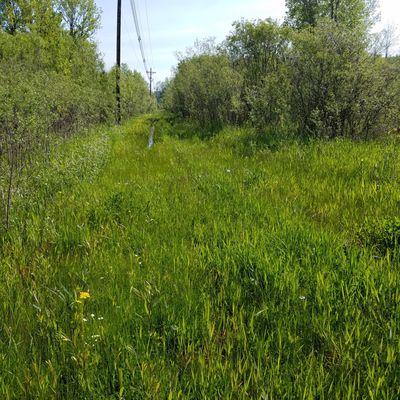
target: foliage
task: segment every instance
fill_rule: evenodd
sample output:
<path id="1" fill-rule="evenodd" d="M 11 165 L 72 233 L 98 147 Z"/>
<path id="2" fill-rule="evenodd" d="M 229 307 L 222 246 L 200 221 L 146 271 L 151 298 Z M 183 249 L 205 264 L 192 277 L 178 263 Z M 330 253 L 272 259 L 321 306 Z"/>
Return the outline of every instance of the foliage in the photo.
<path id="1" fill-rule="evenodd" d="M 158 103 L 158 104 L 162 105 L 162 104 L 164 100 L 166 91 L 170 83 L 170 79 L 168 78 L 164 79 L 166 80 L 157 83 L 155 90 L 155 96 Z"/>
<path id="2" fill-rule="evenodd" d="M 121 68 L 121 113 L 124 120 L 134 116 L 144 114 L 155 108 L 155 98 L 146 95 L 149 89 L 146 82 L 140 73 L 134 71 L 133 73 L 125 63 Z M 112 79 L 110 84 L 114 89 L 115 75 L 115 69 L 111 71 L 110 76 Z"/>
<path id="3" fill-rule="evenodd" d="M 313 24 L 308 25 L 298 30 L 271 20 L 235 22 L 233 30 L 221 46 L 206 47 L 205 55 L 190 52 L 178 66 L 175 77 L 168 84 L 169 90 L 163 92 L 166 108 L 182 117 L 190 117 L 203 126 L 214 124 L 219 127 L 225 123 L 249 124 L 264 132 L 292 131 L 303 137 L 324 137 L 329 138 L 345 136 L 356 138 L 363 138 L 396 131 L 399 125 L 400 105 L 400 66 L 395 57 L 381 57 L 378 50 L 370 53 L 373 37 L 368 32 L 366 24 L 356 23 L 372 15 L 367 3 L 362 2 L 363 8 L 350 0 L 335 3 L 341 11 L 338 15 L 346 14 L 349 19 L 324 17 L 321 13 Z M 224 82 L 223 87 L 233 94 L 234 101 L 227 101 L 223 95 L 216 95 L 216 90 L 224 78 L 203 68 L 204 74 L 200 73 L 199 60 L 214 59 L 229 59 L 230 70 L 224 77 L 232 77 L 231 84 Z M 215 113 L 203 111 L 207 109 L 233 111 L 234 118 L 222 118 Z M 219 82 L 212 82 L 217 76 Z"/>
<path id="4" fill-rule="evenodd" d="M 288 51 L 290 35 L 290 31 L 287 27 L 282 27 L 276 22 L 272 20 L 259 20 L 254 22 L 247 21 L 235 22 L 233 25 L 233 30 L 227 38 L 225 42 L 225 48 L 234 67 L 242 72 L 245 77 L 245 82 L 247 86 L 257 86 L 260 82 L 268 73 L 275 72 L 278 67 L 285 62 L 288 56 Z"/>
<path id="5" fill-rule="evenodd" d="M 286 0 L 287 14 L 286 22 L 291 25 L 297 28 L 316 26 L 320 19 L 329 18 L 333 21 L 349 29 L 358 29 L 365 30 L 369 28 L 376 18 L 377 0 Z"/>
<path id="6" fill-rule="evenodd" d="M 242 122 L 247 118 L 255 125 L 259 127 L 274 125 L 277 129 L 281 128 L 287 120 L 289 85 L 287 70 L 287 62 L 289 54 L 290 32 L 288 28 L 279 26 L 277 22 L 270 20 L 253 22 L 246 21 L 236 22 L 233 31 L 227 38 L 225 42 L 225 49 L 233 66 L 244 78 L 244 83 L 242 91 L 242 100 L 245 105 L 244 109 L 246 114 L 241 117 Z"/>
<path id="7" fill-rule="evenodd" d="M 63 21 L 71 36 L 75 38 L 80 38 L 87 39 L 91 38 L 100 25 L 100 13 L 94 1 L 95 0 L 57 0 L 57 9 L 61 14 Z"/>
<path id="8" fill-rule="evenodd" d="M 60 18 L 53 6 L 53 0 L 2 0 L 0 3 L 0 25 L 3 30 L 11 34 L 15 34 L 18 32 L 34 32 L 39 33 L 42 35 L 49 35 L 59 30 Z"/>
<path id="9" fill-rule="evenodd" d="M 67 2 L 78 9 L 72 13 L 74 21 L 74 31 L 65 32 L 56 6 L 51 0 L 36 0 L 31 2 L 17 1 L 1 2 L 0 16 L 3 29 L 0 34 L 0 114 L 0 229 L 9 226 L 14 197 L 19 193 L 20 179 L 24 170 L 29 169 L 34 158 L 40 154 L 49 154 L 52 146 L 61 138 L 69 138 L 95 124 L 109 123 L 114 121 L 115 98 L 115 76 L 113 72 L 105 72 L 103 64 L 95 44 L 88 40 L 96 26 L 95 19 L 99 19 L 93 2 L 81 1 Z M 153 101 L 149 98 L 147 86 L 141 76 L 125 68 L 122 81 L 123 90 L 122 105 L 124 118 L 128 118 L 149 110 L 153 105 Z"/>
<path id="10" fill-rule="evenodd" d="M 223 55 L 216 55 L 205 54 L 195 56 L 191 58 L 182 60 L 178 65 L 175 78 L 168 87 L 165 94 L 165 105 L 168 110 L 181 116 L 191 118 L 197 121 L 206 129 L 217 129 L 227 123 L 234 123 L 238 113 L 241 76 L 230 67 L 228 58 Z"/>
<path id="11" fill-rule="evenodd" d="M 347 30 L 335 23 L 326 21 L 320 23 L 312 31 L 306 30 L 296 33 L 293 37 L 293 50 L 291 54 L 291 75 L 292 86 L 291 107 L 294 119 L 299 125 L 300 131 L 305 135 L 313 134 L 330 137 L 344 136 L 361 137 L 389 130 L 387 117 L 392 107 L 398 108 L 400 104 L 398 94 L 398 76 L 399 70 L 383 59 L 372 57 L 366 52 L 364 39 L 358 35 L 356 31 Z"/>

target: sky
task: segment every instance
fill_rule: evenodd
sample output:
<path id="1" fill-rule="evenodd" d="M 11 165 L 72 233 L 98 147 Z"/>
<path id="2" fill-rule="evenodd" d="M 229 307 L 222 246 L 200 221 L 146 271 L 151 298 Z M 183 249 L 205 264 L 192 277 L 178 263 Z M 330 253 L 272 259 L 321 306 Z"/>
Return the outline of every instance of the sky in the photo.
<path id="1" fill-rule="evenodd" d="M 149 67 L 156 71 L 154 78 L 157 83 L 172 75 L 173 68 L 177 62 L 176 53 L 191 47 L 196 40 L 212 37 L 216 38 L 217 42 L 222 41 L 231 30 L 233 21 L 243 19 L 260 19 L 271 18 L 283 21 L 285 14 L 285 0 L 203 0 L 199 1 L 187 0 L 135 0 L 141 26 L 141 34 L 144 45 L 145 56 Z M 107 69 L 112 67 L 115 63 L 116 21 L 116 8 L 117 0 L 95 0 L 102 13 L 101 29 L 97 32 L 95 39 L 103 56 Z M 144 75 L 145 71 L 143 67 L 129 0 L 122 0 L 122 62 L 128 64 L 131 69 L 139 71 Z M 400 35 L 400 0 L 380 0 L 381 21 L 377 29 L 389 24 L 396 25 Z"/>

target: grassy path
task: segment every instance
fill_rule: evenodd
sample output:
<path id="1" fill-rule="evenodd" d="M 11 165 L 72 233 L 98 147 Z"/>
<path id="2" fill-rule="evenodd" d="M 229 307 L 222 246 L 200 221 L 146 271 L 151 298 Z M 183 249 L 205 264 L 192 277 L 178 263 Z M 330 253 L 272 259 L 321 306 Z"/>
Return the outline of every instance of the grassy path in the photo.
<path id="1" fill-rule="evenodd" d="M 93 138 L 72 173 L 69 164 L 59 171 L 72 178 L 52 193 L 51 200 L 40 193 L 27 208 L 23 228 L 14 230 L 3 246 L 0 274 L 1 317 L 0 326 L 0 398 L 9 399 L 380 399 L 396 399 L 400 394 L 400 274 L 398 254 L 367 232 L 364 240 L 358 233 L 365 221 L 396 217 L 399 210 L 399 151 L 397 144 L 337 142 L 302 145 L 290 144 L 248 152 L 251 142 L 246 132 L 227 130 L 211 141 L 179 140 L 166 135 L 158 139 L 154 149 L 147 150 L 148 126 L 145 119 L 138 119 L 112 132 L 99 154 Z M 98 161 L 83 166 L 85 159 Z M 89 293 L 90 297 L 79 299 L 81 293 Z"/>

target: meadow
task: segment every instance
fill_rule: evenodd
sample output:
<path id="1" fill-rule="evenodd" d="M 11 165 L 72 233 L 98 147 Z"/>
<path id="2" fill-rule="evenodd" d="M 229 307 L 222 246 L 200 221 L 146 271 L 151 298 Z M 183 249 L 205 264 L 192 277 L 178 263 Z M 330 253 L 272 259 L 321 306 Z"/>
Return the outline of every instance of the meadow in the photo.
<path id="1" fill-rule="evenodd" d="M 0 399 L 279 399 L 363 399 L 400 399 L 400 265 L 399 261 L 400 149 L 397 138 L 358 142 L 347 139 L 299 141 L 272 135 L 260 136 L 250 129 L 227 128 L 209 139 L 199 139 L 190 124 L 172 125 L 161 118 L 156 123 L 156 146 L 146 149 L 151 117 L 133 119 L 121 127 L 102 128 L 60 145 L 45 163 L 39 160 L 15 201 L 10 229 L 2 234 L 0 246 Z"/>

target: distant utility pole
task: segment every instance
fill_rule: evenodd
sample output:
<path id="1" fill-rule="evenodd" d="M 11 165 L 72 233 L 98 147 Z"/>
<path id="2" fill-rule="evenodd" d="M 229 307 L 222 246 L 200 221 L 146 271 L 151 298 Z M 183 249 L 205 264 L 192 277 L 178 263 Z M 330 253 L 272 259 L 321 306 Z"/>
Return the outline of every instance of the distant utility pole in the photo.
<path id="1" fill-rule="evenodd" d="M 116 120 L 117 124 L 121 124 L 121 92 L 120 88 L 121 70 L 121 18 L 122 0 L 118 0 L 117 5 L 117 34 L 116 57 L 116 65 L 117 63 L 116 70 L 116 104 L 117 108 L 116 113 Z"/>
<path id="2" fill-rule="evenodd" d="M 153 81 L 153 75 L 157 73 L 151 68 L 150 67 L 150 71 L 147 71 L 149 75 L 150 85 L 150 96 L 152 95 Z"/>

